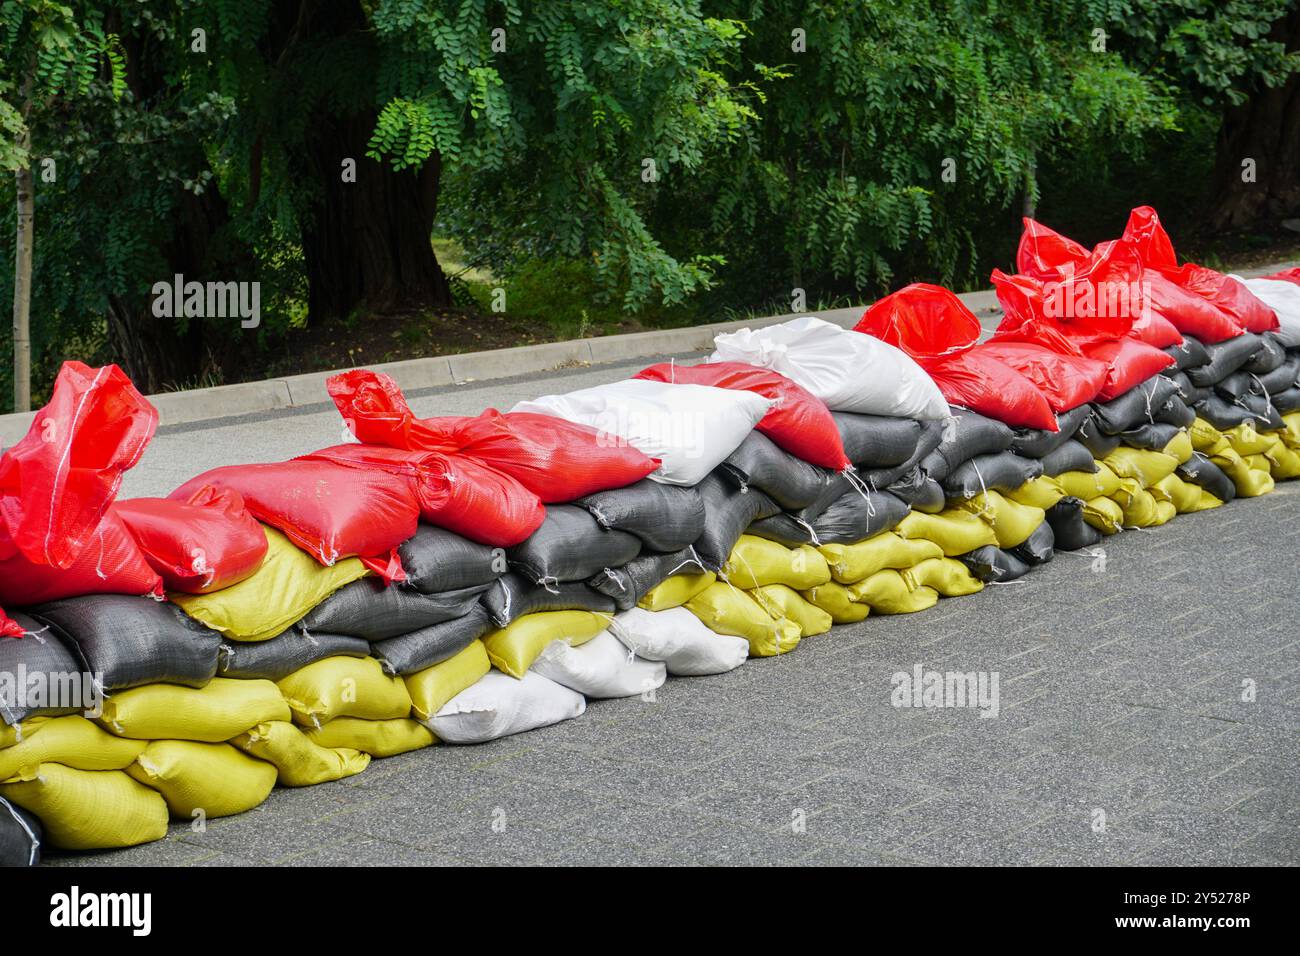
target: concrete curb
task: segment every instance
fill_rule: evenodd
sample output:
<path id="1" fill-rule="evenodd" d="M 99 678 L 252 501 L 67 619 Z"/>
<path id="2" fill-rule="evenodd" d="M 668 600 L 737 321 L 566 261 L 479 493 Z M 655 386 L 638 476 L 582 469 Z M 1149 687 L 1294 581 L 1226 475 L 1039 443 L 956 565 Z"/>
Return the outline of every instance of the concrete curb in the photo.
<path id="1" fill-rule="evenodd" d="M 747 327 L 758 328 L 780 323 L 800 315 L 813 315 L 848 329 L 862 316 L 863 306 L 854 307 L 739 320 L 682 328 L 651 331 L 401 361 L 365 366 L 390 375 L 405 392 L 503 378 L 563 368 L 610 364 L 646 357 L 711 350 L 715 335 Z M 161 426 L 201 423 L 329 402 L 325 382 L 342 369 L 267 380 L 147 396 L 158 409 Z M 979 318 L 987 333 L 995 326 L 1002 312 L 992 289 L 958 295 Z M 36 413 L 0 415 L 0 447 L 11 445 L 26 434 Z M 1295 264 L 1280 263 L 1241 272 L 1243 276 L 1267 275 Z"/>

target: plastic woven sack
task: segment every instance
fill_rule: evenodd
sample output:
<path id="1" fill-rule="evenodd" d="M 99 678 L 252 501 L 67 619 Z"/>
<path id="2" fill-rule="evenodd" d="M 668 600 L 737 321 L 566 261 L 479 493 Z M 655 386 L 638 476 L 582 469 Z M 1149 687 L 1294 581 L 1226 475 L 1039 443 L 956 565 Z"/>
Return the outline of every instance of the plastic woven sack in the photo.
<path id="1" fill-rule="evenodd" d="M 427 724 L 440 740 L 455 744 L 481 743 L 550 725 L 580 716 L 585 712 L 586 702 L 583 696 L 535 673 L 526 673 L 518 681 L 498 672 L 491 672 L 447 703 Z"/>
<path id="2" fill-rule="evenodd" d="M 985 583 L 992 582 L 996 583 L 1014 580 L 1031 571 L 1030 566 L 1012 553 L 993 546 L 985 546 L 958 557 L 974 577 Z"/>
<path id="3" fill-rule="evenodd" d="M 605 568 L 621 566 L 637 556 L 642 548 L 640 538 L 623 531 L 603 528 L 587 509 L 576 505 L 554 505 L 547 508 L 546 520 L 527 540 L 507 551 L 510 565 L 530 580 L 539 584 L 551 584 L 566 581 L 585 581 Z"/>
<path id="4" fill-rule="evenodd" d="M 590 699 L 612 699 L 648 694 L 664 684 L 667 672 L 664 662 L 643 660 L 628 652 L 627 648 L 615 636 L 603 630 L 590 641 L 576 648 L 563 643 L 553 643 L 545 649 L 534 664 L 531 672 L 551 680 Z"/>
<path id="5" fill-rule="evenodd" d="M 1084 521 L 1084 501 L 1076 497 L 1066 496 L 1046 511 L 1046 519 L 1053 531 L 1054 545 L 1058 550 L 1075 551 L 1096 545 L 1100 540 L 1101 534 Z"/>
<path id="6" fill-rule="evenodd" d="M 507 570 L 504 555 L 500 551 L 442 528 L 421 524 L 415 535 L 398 548 L 409 585 L 424 594 L 436 594 L 494 582 Z"/>
<path id="7" fill-rule="evenodd" d="M 966 409 L 955 409 L 952 417 L 944 426 L 941 439 L 933 451 L 926 455 L 920 463 L 923 470 L 937 480 L 942 481 L 960 465 L 978 455 L 984 455 L 1004 451 L 1011 447 L 1014 437 L 1013 431 L 1003 423 Z"/>
<path id="8" fill-rule="evenodd" d="M 832 416 L 839 433 L 846 455 L 855 466 L 866 468 L 892 467 L 907 462 L 915 452 L 921 435 L 921 423 L 911 419 L 835 411 Z"/>
<path id="9" fill-rule="evenodd" d="M 616 607 L 616 601 L 607 588 L 597 588 L 581 581 L 538 584 L 515 572 L 511 572 L 494 583 L 481 597 L 481 604 L 487 611 L 494 627 L 505 627 L 519 617 L 541 611 L 580 610 L 612 614 Z M 590 580 L 598 581 L 618 572 L 606 569 Z"/>
<path id="10" fill-rule="evenodd" d="M 491 670 L 491 663 L 482 641 L 474 640 L 446 659 L 406 677 L 405 682 L 412 699 L 412 711 L 416 719 L 426 721 L 444 707 L 448 701 L 477 682 Z"/>
<path id="11" fill-rule="evenodd" d="M 290 711 L 276 685 L 270 681 L 215 678 L 201 689 L 168 684 L 153 684 L 124 691 L 105 699 L 102 716 L 96 720 L 117 736 L 148 740 L 171 739 L 217 742 L 228 740 L 263 722 L 290 719 Z"/>
<path id="12" fill-rule="evenodd" d="M 943 550 L 938 544 L 926 539 L 907 539 L 891 531 L 854 544 L 830 544 L 821 546 L 819 550 L 826 559 L 834 580 L 842 584 L 854 584 L 881 570 L 888 569 L 905 569 L 929 558 L 942 556 Z"/>
<path id="13" fill-rule="evenodd" d="M 719 581 L 711 585 L 687 602 L 686 609 L 697 616 L 708 627 L 719 634 L 742 637 L 748 642 L 750 656 L 758 657 L 774 656 L 792 651 L 801 640 L 802 632 L 798 624 L 787 619 L 776 619 L 748 594 L 727 583 Z"/>
<path id="14" fill-rule="evenodd" d="M 1082 424 L 1092 412 L 1087 406 L 1082 406 L 1060 413 L 1057 417 L 1059 428 L 1055 433 L 1041 430 L 1019 429 L 1014 432 L 1010 449 L 1023 457 L 1043 458 L 1072 440 Z"/>
<path id="15" fill-rule="evenodd" d="M 410 716 L 411 699 L 401 678 L 385 674 L 379 662 L 371 658 L 336 657 L 313 663 L 276 683 L 292 714 L 293 722 L 303 726 L 319 726 L 338 717 L 353 717 L 371 720 L 395 719 Z"/>
<path id="16" fill-rule="evenodd" d="M 635 606 L 659 585 L 674 576 L 704 575 L 706 570 L 693 548 L 688 547 L 672 553 L 644 553 L 621 568 L 607 569 L 586 582 L 590 588 L 610 598 L 616 610 L 625 611 Z"/>
<path id="17" fill-rule="evenodd" d="M 843 496 L 811 524 L 816 541 L 820 544 L 857 542 L 893 528 L 909 513 L 908 505 L 890 492 L 865 492 L 856 490 Z"/>
<path id="18" fill-rule="evenodd" d="M 1018 371 L 1032 382 L 1041 391 L 1051 408 L 1058 412 L 1065 412 L 1093 401 L 1105 385 L 1107 370 L 1106 363 L 1078 354 L 1063 354 L 1033 342 L 1006 340 L 995 338 L 976 347 L 974 351 L 991 356 Z"/>
<path id="19" fill-rule="evenodd" d="M 40 864 L 43 832 L 40 822 L 33 814 L 0 798 L 0 867 L 34 867 Z"/>
<path id="20" fill-rule="evenodd" d="M 327 748 L 315 743 L 301 730 L 290 722 L 273 721 L 261 724 L 231 740 L 231 744 L 247 754 L 273 766 L 277 772 L 276 782 L 280 785 L 290 787 L 310 786 L 356 775 L 366 769 L 370 762 L 370 755 L 352 748 Z"/>
<path id="21" fill-rule="evenodd" d="M 1239 276 L 1230 274 L 1228 278 L 1242 285 L 1254 296 L 1275 312 L 1279 325 L 1273 333 L 1287 348 L 1300 347 L 1300 282 L 1269 277 L 1245 279 Z"/>
<path id="22" fill-rule="evenodd" d="M 1020 559 L 1033 566 L 1041 565 L 1052 560 L 1054 556 L 1055 540 L 1054 534 L 1050 523 L 1044 519 L 1028 538 L 1014 549 L 1014 554 Z"/>
<path id="23" fill-rule="evenodd" d="M 118 770 L 127 768 L 145 748 L 145 742 L 128 740 L 114 736 L 79 714 L 52 718 L 36 725 L 22 740 L 9 747 L 0 749 L 0 780 L 7 779 L 19 773 L 23 767 L 49 762 L 81 770 Z"/>
<path id="24" fill-rule="evenodd" d="M 694 545 L 695 551 L 706 568 L 713 572 L 722 568 L 738 539 L 757 520 L 775 515 L 781 510 L 768 496 L 756 490 L 742 492 L 731 487 L 729 483 L 715 473 L 708 476 L 697 488 L 705 504 L 706 516 L 705 529 Z"/>
<path id="25" fill-rule="evenodd" d="M 663 662 L 669 674 L 676 676 L 699 676 L 727 672 L 743 664 L 749 656 L 749 643 L 741 637 L 716 634 L 704 625 L 696 615 L 682 606 L 657 611 L 634 608 L 616 615 L 610 623 L 610 630 L 627 649 L 643 659 Z"/>
<path id="26" fill-rule="evenodd" d="M 723 569 L 722 578 L 744 591 L 770 584 L 780 584 L 802 590 L 830 581 L 830 572 L 825 558 L 814 548 L 807 546 L 793 549 L 750 535 L 744 535 L 739 539 Z"/>
<path id="27" fill-rule="evenodd" d="M 1036 459 L 1023 458 L 1009 451 L 976 456 L 958 466 L 942 483 L 945 492 L 949 497 L 969 498 L 988 490 L 1013 491 L 1043 474 L 1043 461 Z"/>
<path id="28" fill-rule="evenodd" d="M 871 609 L 869 605 L 855 601 L 848 586 L 835 582 L 831 582 L 806 591 L 802 595 L 805 599 L 830 615 L 834 624 L 854 623 L 863 620 L 869 616 Z"/>
<path id="29" fill-rule="evenodd" d="M 47 626 L 22 614 L 16 613 L 14 619 L 27 635 L 20 639 L 0 639 L 0 674 L 13 675 L 26 672 L 29 680 L 41 679 L 47 687 L 57 687 L 71 675 L 81 674 L 82 666 L 73 653 Z M 73 714 L 81 710 L 92 710 L 96 702 L 90 675 L 82 675 L 81 699 L 76 701 L 54 701 L 27 693 L 12 679 L 0 682 L 0 740 L 7 725 L 14 725 L 33 716 Z"/>
<path id="30" fill-rule="evenodd" d="M 385 640 L 461 617 L 470 612 L 490 585 L 478 585 L 439 594 L 424 594 L 403 585 L 386 586 L 377 578 L 364 578 L 340 588 L 303 618 L 300 625 L 309 633 L 320 632 L 358 637 L 371 641 Z"/>
<path id="31" fill-rule="evenodd" d="M 161 795 L 134 780 L 123 771 L 83 771 L 49 763 L 28 767 L 14 777 L 0 783 L 0 796 L 40 818 L 47 842 L 53 847 L 69 850 L 91 850 L 127 847 L 162 839 L 167 835 L 168 809 Z"/>
<path id="32" fill-rule="evenodd" d="M 436 741 L 431 732 L 419 722 L 410 718 L 386 720 L 370 720 L 348 717 L 339 717 L 317 728 L 305 728 L 304 733 L 314 744 L 331 749 L 354 749 L 375 757 L 387 757 L 409 752 L 433 745 Z"/>
<path id="33" fill-rule="evenodd" d="M 371 654 L 371 644 L 362 638 L 342 635 L 317 633 L 308 635 L 297 629 L 292 629 L 271 640 L 255 643 L 223 643 L 219 648 L 218 675 L 223 677 L 277 681 L 300 669 L 325 658 L 338 656 L 365 657 Z"/>
<path id="34" fill-rule="evenodd" d="M 730 479 L 741 489 L 755 488 L 763 492 L 785 510 L 799 510 L 817 501 L 835 473 L 808 463 L 782 450 L 772 441 L 758 432 L 751 432 L 733 453 L 717 467 L 718 473 Z"/>
<path id="35" fill-rule="evenodd" d="M 647 549 L 660 552 L 674 552 L 693 544 L 704 528 L 704 503 L 694 488 L 667 485 L 644 479 L 625 488 L 608 490 L 581 499 L 575 503 L 589 511 L 602 528 L 635 534 Z"/>
<path id="36" fill-rule="evenodd" d="M 482 639 L 494 667 L 512 677 L 522 678 L 545 647 L 554 641 L 564 641 L 575 646 L 585 643 L 606 627 L 610 615 L 599 615 L 591 612 L 567 610 L 529 614 L 514 621 L 507 627 L 491 632 Z"/>
<path id="37" fill-rule="evenodd" d="M 477 605 L 464 616 L 399 636 L 376 642 L 371 645 L 371 653 L 380 663 L 386 674 L 407 675 L 438 664 L 462 650 L 468 645 L 492 630 L 493 623 L 486 609 Z"/>
<path id="38" fill-rule="evenodd" d="M 913 585 L 903 571 L 883 570 L 848 588 L 855 601 L 869 606 L 873 613 L 890 615 L 914 613 L 928 609 L 938 603 L 939 591 L 927 585 Z M 938 561 L 943 559 L 929 559 Z"/>
<path id="39" fill-rule="evenodd" d="M 166 802 L 173 818 L 191 821 L 197 810 L 210 819 L 249 811 L 265 801 L 276 783 L 277 771 L 273 764 L 252 757 L 227 743 L 205 743 L 176 740 L 163 740 L 150 743 L 127 771 L 135 780 L 159 792 Z"/>
<path id="40" fill-rule="evenodd" d="M 783 584 L 772 584 L 755 588 L 748 593 L 776 622 L 791 621 L 799 627 L 802 639 L 829 631 L 834 623 L 830 614 L 808 601 L 797 591 Z"/>
<path id="41" fill-rule="evenodd" d="M 1159 349 L 1133 339 L 1126 338 L 1081 346 L 1086 356 L 1107 363 L 1107 375 L 1105 383 L 1096 398 L 1104 403 L 1120 396 L 1174 364 L 1174 359 Z"/>

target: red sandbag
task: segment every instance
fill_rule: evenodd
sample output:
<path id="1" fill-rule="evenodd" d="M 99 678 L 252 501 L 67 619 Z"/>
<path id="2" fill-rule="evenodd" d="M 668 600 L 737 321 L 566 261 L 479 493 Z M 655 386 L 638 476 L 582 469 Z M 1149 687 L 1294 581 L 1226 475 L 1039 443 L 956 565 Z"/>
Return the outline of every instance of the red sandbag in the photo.
<path id="1" fill-rule="evenodd" d="M 283 532 L 292 542 L 327 566 L 345 557 L 358 557 L 388 582 L 405 579 L 395 548 L 415 534 L 420 510 L 410 478 L 376 469 L 357 468 L 326 461 L 303 460 L 269 464 L 256 464 L 218 467 L 187 482 L 169 496 L 170 501 L 189 501 L 205 486 L 238 492 L 251 515 Z"/>
<path id="2" fill-rule="evenodd" d="M 1258 298 L 1243 284 L 1217 271 L 1188 262 L 1175 272 L 1166 274 L 1174 283 L 1189 291 L 1200 295 L 1219 309 L 1238 326 L 1249 332 L 1260 333 L 1276 330 L 1280 324 L 1275 311 Z"/>
<path id="3" fill-rule="evenodd" d="M 355 467 L 376 468 L 407 475 L 412 479 L 423 520 L 492 547 L 512 547 L 529 537 L 544 521 L 545 509 L 540 499 L 513 478 L 467 457 L 433 452 L 415 452 L 374 445 L 343 444 L 315 452 L 300 459 L 332 461 Z"/>
<path id="4" fill-rule="evenodd" d="M 1026 216 L 1022 221 L 1023 229 L 1017 252 L 1017 269 L 1019 273 L 1040 279 L 1056 279 L 1065 271 L 1082 272 L 1087 268 L 1091 255 L 1087 248 Z"/>
<path id="5" fill-rule="evenodd" d="M 326 385 L 349 429 L 361 442 L 411 450 L 463 454 L 512 477 L 546 503 L 571 501 L 599 491 L 624 487 L 652 473 L 661 464 L 627 443 L 589 427 L 549 416 L 530 413 L 503 413 L 491 408 L 476 417 L 464 416 L 416 419 L 395 383 L 387 376 L 367 370 L 355 370 L 332 377 Z"/>
<path id="6" fill-rule="evenodd" d="M 26 436 L 0 456 L 0 559 L 11 557 L 17 550 L 30 561 L 67 569 L 92 539 L 127 470 L 136 465 L 157 427 L 157 412 L 116 365 L 93 369 L 79 362 L 65 362 L 57 377 L 50 403 L 40 410 Z"/>
<path id="7" fill-rule="evenodd" d="M 693 384 L 748 391 L 773 399 L 775 403 L 756 427 L 782 449 L 809 463 L 839 471 L 852 467 L 844 451 L 838 428 L 827 405 L 802 386 L 780 373 L 741 362 L 723 361 L 690 366 L 662 363 L 642 369 L 633 378 L 659 382 Z"/>
<path id="8" fill-rule="evenodd" d="M 269 547 L 262 525 L 245 509 L 242 497 L 235 490 L 201 487 L 187 502 L 153 497 L 115 502 L 112 509 L 127 527 L 150 565 L 162 578 L 168 590 L 191 594 L 205 594 L 231 586 L 251 576 L 260 568 Z"/>
<path id="9" fill-rule="evenodd" d="M 1122 338 L 1115 341 L 1083 344 L 1082 349 L 1085 355 L 1106 363 L 1108 369 L 1106 383 L 1097 397 L 1098 401 L 1105 402 L 1118 397 L 1175 363 L 1175 359 L 1161 350 L 1132 338 Z"/>
<path id="10" fill-rule="evenodd" d="M 151 567 L 121 520 L 110 510 L 104 516 L 83 549 L 66 569 L 28 561 L 21 553 L 0 561 L 0 604 L 11 606 L 35 605 L 49 601 L 94 594 L 114 594 L 163 596 L 163 581 Z"/>
<path id="11" fill-rule="evenodd" d="M 854 330 L 874 336 L 906 352 L 929 374 L 950 404 L 961 405 L 1011 426 L 1056 431 L 1059 425 L 1046 398 L 1033 381 L 991 355 L 973 351 L 981 331 L 979 320 L 950 290 L 930 284 L 916 282 L 871 305 Z"/>
<path id="12" fill-rule="evenodd" d="M 1183 341 L 1182 333 L 1167 319 L 1152 308 L 1148 308 L 1135 320 L 1129 334 L 1134 338 L 1148 345 L 1161 349 L 1181 345 Z"/>
<path id="13" fill-rule="evenodd" d="M 1300 267 L 1293 268 L 1284 270 L 1263 278 L 1289 282 L 1300 285 Z"/>
<path id="14" fill-rule="evenodd" d="M 973 352 L 986 353 L 1015 369 L 1035 384 L 1043 394 L 1054 411 L 1064 412 L 1094 400 L 1105 385 L 1108 369 L 1106 363 L 1078 354 L 1063 354 L 1036 343 L 1001 339 L 995 338 L 976 347 Z"/>
<path id="15" fill-rule="evenodd" d="M 1183 334 L 1190 335 L 1207 344 L 1215 343 L 1241 334 L 1242 328 L 1214 304 L 1198 294 L 1184 289 L 1155 269 L 1147 269 L 1143 275 L 1143 281 L 1152 310 L 1163 316 Z"/>
<path id="16" fill-rule="evenodd" d="M 0 608 L 0 637 L 15 638 L 22 638 L 26 633 L 22 627 L 16 622 L 8 617 L 2 608 Z"/>

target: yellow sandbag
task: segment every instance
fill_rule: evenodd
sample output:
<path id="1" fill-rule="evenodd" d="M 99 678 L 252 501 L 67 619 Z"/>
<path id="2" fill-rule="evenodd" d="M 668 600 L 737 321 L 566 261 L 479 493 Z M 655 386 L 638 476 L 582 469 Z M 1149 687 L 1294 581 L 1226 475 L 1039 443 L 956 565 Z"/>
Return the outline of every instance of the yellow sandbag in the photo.
<path id="1" fill-rule="evenodd" d="M 681 606 L 715 582 L 717 578 L 713 571 L 700 574 L 680 574 L 669 577 L 646 593 L 638 603 L 639 607 L 652 611 L 665 610 Z"/>
<path id="2" fill-rule="evenodd" d="M 265 527 L 269 547 L 265 560 L 257 572 L 240 583 L 206 595 L 170 594 L 169 598 L 192 617 L 238 641 L 253 642 L 267 640 L 280 634 L 338 589 L 366 575 L 368 571 L 357 557 L 341 560 L 331 567 L 325 567 L 274 529 Z"/>
<path id="3" fill-rule="evenodd" d="M 118 736 L 148 740 L 176 739 L 209 742 L 224 742 L 262 722 L 290 719 L 290 710 L 275 684 L 269 680 L 214 678 L 203 689 L 167 684 L 151 684 L 116 693 L 104 701 L 103 714 L 96 722 Z"/>
<path id="4" fill-rule="evenodd" d="M 1113 500 L 1103 497 L 1085 500 L 1082 513 L 1084 520 L 1090 525 L 1106 535 L 1114 534 L 1120 530 L 1123 524 L 1124 516 L 1121 506 Z"/>
<path id="5" fill-rule="evenodd" d="M 440 711 L 445 704 L 462 691 L 473 685 L 490 671 L 491 663 L 486 649 L 481 640 L 474 640 L 462 650 L 447 659 L 404 678 L 412 703 L 413 716 L 419 720 L 426 720 Z"/>
<path id="6" fill-rule="evenodd" d="M 1200 494 L 1194 505 L 1185 509 L 1185 513 L 1191 513 L 1199 511 L 1209 510 L 1219 507 L 1223 505 L 1223 501 L 1204 489 L 1200 489 Z"/>
<path id="7" fill-rule="evenodd" d="M 84 771 L 49 763 L 25 768 L 18 774 L 0 783 L 0 796 L 36 815 L 41 820 L 46 840 L 55 847 L 70 850 L 88 850 L 128 847 L 161 839 L 167 835 L 168 809 L 161 795 L 134 780 L 125 771 Z"/>
<path id="8" fill-rule="evenodd" d="M 0 780 L 16 775 L 21 768 L 46 763 L 56 763 L 75 769 L 94 771 L 126 769 L 146 746 L 145 742 L 116 737 L 81 715 L 54 717 L 26 731 L 22 741 L 0 750 Z"/>
<path id="9" fill-rule="evenodd" d="M 847 587 L 837 582 L 830 582 L 800 593 L 805 600 L 829 614 L 834 624 L 845 624 L 858 622 L 868 617 L 870 612 L 868 605 L 855 602 Z"/>
<path id="10" fill-rule="evenodd" d="M 1157 523 L 1157 511 L 1155 498 L 1143 488 L 1138 479 L 1132 478 L 1122 478 L 1121 487 L 1111 498 L 1123 509 L 1122 526 L 1127 527 L 1151 527 Z"/>
<path id="11" fill-rule="evenodd" d="M 132 778 L 162 794 L 172 816 L 179 819 L 194 819 L 198 810 L 205 817 L 230 816 L 253 809 L 268 797 L 276 782 L 277 770 L 272 764 L 253 758 L 227 743 L 204 743 L 176 740 L 159 740 L 149 744 L 127 771 Z"/>
<path id="12" fill-rule="evenodd" d="M 1019 488 L 1013 491 L 1005 493 L 1005 497 L 1021 504 L 1046 510 L 1052 507 L 1065 496 L 1065 492 L 1054 478 L 1041 476 L 1027 482 Z"/>
<path id="13" fill-rule="evenodd" d="M 735 545 L 723 570 L 723 577 L 739 589 L 748 590 L 770 584 L 782 584 L 797 589 L 806 589 L 830 581 L 830 571 L 825 558 L 815 549 L 807 544 L 792 549 L 773 541 L 752 535 L 742 535 Z"/>
<path id="14" fill-rule="evenodd" d="M 1198 510 L 1202 488 L 1184 480 L 1174 473 L 1147 489 L 1156 500 L 1172 503 L 1178 513 L 1186 513 Z"/>
<path id="15" fill-rule="evenodd" d="M 976 593 L 982 590 L 984 586 L 983 582 L 973 576 L 965 564 L 953 558 L 933 558 L 922 562 L 914 567 L 901 572 L 904 581 L 914 590 L 924 586 L 932 588 L 943 597 L 963 596 Z"/>
<path id="16" fill-rule="evenodd" d="M 796 591 L 784 584 L 771 584 L 754 589 L 751 593 L 757 603 L 776 621 L 787 620 L 792 621 L 799 626 L 802 638 L 828 632 L 834 623 L 829 613 L 806 600 Z"/>
<path id="17" fill-rule="evenodd" d="M 996 536 L 991 527 L 977 516 L 959 508 L 947 508 L 942 512 L 932 515 L 914 512 L 908 514 L 894 530 L 901 536 L 910 539 L 925 539 L 938 544 L 946 557 L 967 553 L 983 546 L 996 544 Z"/>
<path id="18" fill-rule="evenodd" d="M 409 716 L 411 709 L 411 699 L 402 678 L 385 674 L 379 661 L 373 658 L 340 657 L 323 659 L 306 666 L 280 680 L 277 685 L 292 713 L 293 722 L 306 726 L 318 726 L 341 715 L 375 720 L 394 719 Z"/>
<path id="19" fill-rule="evenodd" d="M 1188 430 L 1189 437 L 1195 450 L 1208 454 L 1212 454 L 1227 443 L 1223 433 L 1202 418 L 1197 417 Z"/>
<path id="20" fill-rule="evenodd" d="M 520 680 L 548 644 L 561 639 L 574 646 L 585 644 L 607 627 L 609 618 L 582 609 L 531 613 L 517 618 L 506 627 L 492 632 L 482 639 L 491 662 L 498 669 Z"/>
<path id="21" fill-rule="evenodd" d="M 911 587 L 902 572 L 887 568 L 848 588 L 855 599 L 869 605 L 874 612 L 886 615 L 912 613 L 927 609 L 937 603 L 939 595 L 937 591 L 928 586 Z"/>
<path id="22" fill-rule="evenodd" d="M 1235 486 L 1237 497 L 1246 498 L 1256 497 L 1273 491 L 1275 484 L 1270 474 L 1252 468 L 1246 460 L 1232 448 L 1228 447 L 1209 457 L 1228 476 Z"/>
<path id="23" fill-rule="evenodd" d="M 233 739 L 231 744 L 248 754 L 275 767 L 278 784 L 289 787 L 310 786 L 355 775 L 366 769 L 371 759 L 370 755 L 352 748 L 327 748 L 311 740 L 304 732 L 291 722 L 275 721 L 257 725 L 248 732 Z"/>
<path id="24" fill-rule="evenodd" d="M 750 643 L 750 656 L 760 657 L 771 656 L 792 651 L 802 638 L 799 625 L 789 620 L 775 620 L 747 594 L 724 582 L 716 582 L 684 605 L 715 633 L 744 637 Z"/>
<path id="25" fill-rule="evenodd" d="M 1300 477 L 1300 453 L 1288 446 L 1284 442 L 1280 442 L 1264 454 L 1269 463 L 1272 477 L 1276 480 L 1285 480 Z"/>
<path id="26" fill-rule="evenodd" d="M 1162 525 L 1173 519 L 1177 514 L 1177 510 L 1175 506 L 1172 502 L 1164 501 L 1156 501 L 1157 519 L 1155 525 Z"/>
<path id="27" fill-rule="evenodd" d="M 1279 435 L 1274 432 L 1261 432 L 1256 430 L 1253 422 L 1247 421 L 1224 432 L 1224 436 L 1235 451 L 1244 457 L 1266 452 L 1281 441 Z"/>
<path id="28" fill-rule="evenodd" d="M 43 725 L 54 718 L 42 716 L 28 718 L 14 725 L 7 724 L 0 719 L 0 749 L 10 747 L 27 739 Z"/>
<path id="29" fill-rule="evenodd" d="M 1194 448 L 1190 436 L 1186 430 L 1181 430 L 1166 445 L 1162 451 L 1176 460 L 1179 465 L 1184 464 L 1191 459 L 1194 453 Z"/>
<path id="30" fill-rule="evenodd" d="M 1104 458 L 1103 463 L 1121 479 L 1135 479 L 1143 489 L 1175 472 L 1179 463 L 1177 459 L 1162 452 L 1125 446 L 1119 446 Z"/>
<path id="31" fill-rule="evenodd" d="M 1045 519 L 1045 512 L 1042 508 L 1021 504 L 1005 497 L 995 490 L 991 489 L 958 503 L 957 507 L 977 516 L 992 528 L 998 548 L 1009 549 L 1024 543 Z"/>
<path id="32" fill-rule="evenodd" d="M 1300 448 L 1300 411 L 1294 411 L 1281 416 L 1286 427 L 1282 433 L 1282 439 L 1289 447 L 1296 448 Z"/>
<path id="33" fill-rule="evenodd" d="M 388 757 L 434 745 L 436 739 L 430 731 L 416 720 L 408 718 L 389 720 L 368 720 L 359 718 L 339 717 L 317 728 L 306 728 L 304 732 L 311 741 L 322 747 L 333 749 L 354 749 L 375 757 Z"/>
<path id="34" fill-rule="evenodd" d="M 820 553 L 825 557 L 834 580 L 842 584 L 853 584 L 885 568 L 900 569 L 910 567 L 928 558 L 942 556 L 942 549 L 932 541 L 921 539 L 909 540 L 889 531 L 853 544 L 827 544 L 819 547 Z"/>
<path id="35" fill-rule="evenodd" d="M 1093 473 L 1078 471 L 1069 471 L 1056 476 L 1054 480 L 1066 496 L 1072 496 L 1085 501 L 1100 497 L 1107 497 L 1119 489 L 1119 477 L 1107 466 L 1101 462 L 1097 462 L 1097 471 Z"/>

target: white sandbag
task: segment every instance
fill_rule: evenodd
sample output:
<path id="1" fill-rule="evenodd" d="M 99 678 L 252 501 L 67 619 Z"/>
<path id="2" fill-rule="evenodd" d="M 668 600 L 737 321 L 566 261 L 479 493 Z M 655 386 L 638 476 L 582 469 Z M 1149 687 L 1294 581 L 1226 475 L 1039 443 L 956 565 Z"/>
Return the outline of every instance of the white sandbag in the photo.
<path id="1" fill-rule="evenodd" d="M 543 414 L 585 424 L 622 439 L 649 456 L 662 460 L 661 467 L 648 477 L 664 484 L 695 485 L 735 450 L 772 406 L 773 401 L 751 392 L 688 384 L 676 384 L 637 380 L 628 380 L 557 395 L 550 395 L 517 404 L 511 411 Z"/>
<path id="2" fill-rule="evenodd" d="M 610 630 L 627 648 L 642 658 L 665 662 L 668 673 L 678 676 L 697 676 L 722 673 L 738 667 L 749 658 L 749 643 L 744 638 L 718 634 L 708 628 L 695 614 L 683 607 L 653 612 L 637 607 L 617 614 L 611 621 Z"/>
<path id="3" fill-rule="evenodd" d="M 652 661 L 639 658 L 618 639 L 607 631 L 603 631 L 590 641 L 575 647 L 561 641 L 551 642 L 532 666 L 532 671 L 589 698 L 603 699 L 636 696 L 661 687 L 666 679 L 666 665 L 661 661 Z"/>
<path id="4" fill-rule="evenodd" d="M 824 401 L 832 410 L 927 420 L 941 420 L 950 414 L 949 407 L 938 387 L 917 363 L 904 352 L 872 336 L 843 329 L 813 316 L 806 316 L 756 330 L 745 329 L 715 336 L 715 350 L 709 361 L 736 361 L 769 368 L 790 378 Z"/>
<path id="5" fill-rule="evenodd" d="M 481 743 L 550 725 L 582 715 L 586 708 L 586 700 L 582 695 L 531 671 L 519 680 L 494 669 L 477 682 L 453 698 L 436 714 L 423 723 L 443 742 L 464 744 Z"/>
<path id="6" fill-rule="evenodd" d="M 1246 279 L 1230 273 L 1228 277 L 1240 283 L 1276 313 L 1281 327 L 1272 334 L 1287 348 L 1300 347 L 1300 285 L 1283 280 L 1260 278 Z"/>

